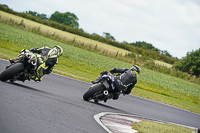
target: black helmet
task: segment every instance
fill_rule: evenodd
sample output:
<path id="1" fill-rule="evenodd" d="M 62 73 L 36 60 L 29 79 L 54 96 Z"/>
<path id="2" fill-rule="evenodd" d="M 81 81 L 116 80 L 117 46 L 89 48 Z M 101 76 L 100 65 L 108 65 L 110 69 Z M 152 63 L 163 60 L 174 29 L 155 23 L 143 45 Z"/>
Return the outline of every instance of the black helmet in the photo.
<path id="1" fill-rule="evenodd" d="M 130 68 L 134 70 L 139 74 L 137 75 L 139 75 L 141 71 L 140 67 L 136 65 L 134 65 Z"/>

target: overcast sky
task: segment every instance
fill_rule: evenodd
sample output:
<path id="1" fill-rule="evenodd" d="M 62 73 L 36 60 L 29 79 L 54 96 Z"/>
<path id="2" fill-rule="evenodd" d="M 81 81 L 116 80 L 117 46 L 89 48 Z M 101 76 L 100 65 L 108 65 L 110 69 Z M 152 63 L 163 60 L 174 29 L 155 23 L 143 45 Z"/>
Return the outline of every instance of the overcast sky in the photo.
<path id="1" fill-rule="evenodd" d="M 144 41 L 151 44 L 157 48 L 161 50 L 166 50 L 174 57 L 179 57 L 177 58 L 185 57 L 187 53 L 200 48 L 200 0 L 0 0 L 0 4 L 5 4 L 15 11 L 21 12 L 30 10 L 31 11 L 35 11 L 41 14 L 42 13 L 46 14 L 50 17 L 56 10 L 62 13 L 69 12 L 74 13 L 79 19 L 79 28 L 81 28 L 89 34 L 96 33 L 103 36 L 103 32 L 108 32 L 119 42 L 127 41 L 129 43 L 140 41 Z"/>

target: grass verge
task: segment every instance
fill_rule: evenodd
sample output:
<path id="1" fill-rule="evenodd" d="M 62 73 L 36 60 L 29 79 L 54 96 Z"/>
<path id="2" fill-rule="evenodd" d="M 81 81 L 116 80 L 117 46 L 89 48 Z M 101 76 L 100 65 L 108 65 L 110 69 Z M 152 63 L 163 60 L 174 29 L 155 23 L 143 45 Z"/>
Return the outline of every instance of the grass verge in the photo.
<path id="1" fill-rule="evenodd" d="M 196 129 L 193 129 L 186 127 L 179 126 L 171 124 L 166 123 L 162 123 L 147 121 L 141 121 L 143 122 L 133 123 L 132 128 L 136 130 L 140 133 L 189 133 L 196 132 Z"/>

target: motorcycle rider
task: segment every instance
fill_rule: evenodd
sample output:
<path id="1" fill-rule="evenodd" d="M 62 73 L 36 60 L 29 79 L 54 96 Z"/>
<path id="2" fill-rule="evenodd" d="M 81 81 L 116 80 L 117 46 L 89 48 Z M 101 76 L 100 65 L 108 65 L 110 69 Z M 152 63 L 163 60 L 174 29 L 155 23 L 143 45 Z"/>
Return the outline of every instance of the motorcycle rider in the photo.
<path id="1" fill-rule="evenodd" d="M 139 75 L 141 71 L 140 67 L 136 65 L 133 65 L 130 69 L 126 68 L 114 68 L 109 71 L 109 72 L 113 74 L 113 77 L 115 73 L 116 74 L 118 75 L 114 77 L 115 85 L 115 89 L 113 93 L 114 94 L 113 96 L 113 100 L 115 100 L 119 98 L 120 92 L 121 90 L 124 95 L 127 95 L 131 93 L 131 91 L 134 87 L 137 82 L 137 75 Z M 90 81 L 94 84 L 95 84 L 101 81 L 103 75 L 107 75 L 108 73 L 108 71 L 104 71 L 102 72 L 101 72 L 99 76 L 96 80 L 92 81 Z"/>
<path id="2" fill-rule="evenodd" d="M 46 46 L 41 48 L 32 48 L 29 50 L 22 49 L 22 50 L 19 56 L 15 59 L 13 59 L 9 60 L 11 64 L 14 63 L 18 62 L 22 56 L 26 53 L 27 53 L 31 52 L 36 54 L 37 56 L 37 67 L 34 74 L 33 72 L 30 76 L 29 74 L 29 78 L 35 80 L 36 82 L 40 82 L 43 78 L 43 75 L 46 74 L 50 74 L 55 66 L 58 64 L 58 58 L 62 56 L 63 52 L 63 49 L 58 44 L 51 49 L 50 48 Z"/>

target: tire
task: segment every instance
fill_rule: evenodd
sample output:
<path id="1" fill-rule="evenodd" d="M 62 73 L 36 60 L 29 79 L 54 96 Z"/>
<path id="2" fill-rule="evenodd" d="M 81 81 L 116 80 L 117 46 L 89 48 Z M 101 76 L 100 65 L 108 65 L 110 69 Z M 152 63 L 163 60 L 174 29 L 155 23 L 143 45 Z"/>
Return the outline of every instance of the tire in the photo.
<path id="1" fill-rule="evenodd" d="M 11 65 L 11 66 L 3 71 L 0 75 L 0 80 L 2 81 L 6 81 L 12 78 L 15 74 L 24 70 L 24 64 L 22 63 L 18 63 Z"/>
<path id="2" fill-rule="evenodd" d="M 92 96 L 97 92 L 104 90 L 105 88 L 103 84 L 99 84 L 92 86 L 85 94 L 84 92 L 83 98 L 86 102 L 87 101 L 91 100 Z"/>

